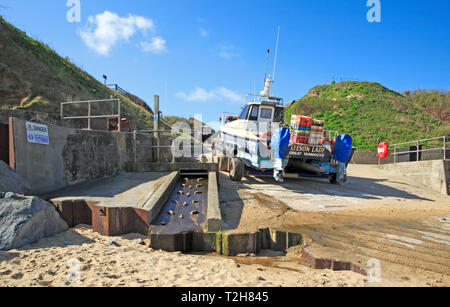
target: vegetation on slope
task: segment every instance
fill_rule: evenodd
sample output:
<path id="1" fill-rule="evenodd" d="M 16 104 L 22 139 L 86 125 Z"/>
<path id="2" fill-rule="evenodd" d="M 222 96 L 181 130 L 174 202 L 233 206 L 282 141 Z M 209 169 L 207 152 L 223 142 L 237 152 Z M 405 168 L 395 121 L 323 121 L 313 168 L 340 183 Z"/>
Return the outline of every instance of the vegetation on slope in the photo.
<path id="1" fill-rule="evenodd" d="M 121 107 L 122 114 L 126 114 L 131 116 L 138 129 L 153 129 L 153 115 L 143 107 L 132 102 L 129 98 L 114 91 L 103 85 L 93 77 L 72 63 L 69 58 L 62 58 L 47 45 L 31 38 L 25 33 L 7 22 L 0 15 L 0 108 L 26 109 L 36 111 L 51 113 L 59 113 L 60 102 L 99 99 L 119 98 L 122 102 Z M 92 114 L 111 114 L 111 104 L 92 104 Z M 75 106 L 68 108 L 69 115 L 87 115 L 87 106 Z"/>
<path id="2" fill-rule="evenodd" d="M 409 141 L 437 136 L 450 135 L 450 124 L 444 120 L 446 116 L 440 117 L 444 111 L 437 111 L 438 116 L 434 116 L 437 110 L 450 110 L 450 92 L 430 91 L 421 91 L 407 92 L 403 95 L 374 82 L 360 82 L 346 81 L 346 82 L 317 86 L 311 89 L 307 95 L 289 106 L 285 113 L 285 121 L 289 122 L 292 114 L 307 115 L 324 120 L 327 129 L 349 134 L 353 137 L 355 146 L 360 150 L 375 150 L 379 140 L 393 143 Z"/>

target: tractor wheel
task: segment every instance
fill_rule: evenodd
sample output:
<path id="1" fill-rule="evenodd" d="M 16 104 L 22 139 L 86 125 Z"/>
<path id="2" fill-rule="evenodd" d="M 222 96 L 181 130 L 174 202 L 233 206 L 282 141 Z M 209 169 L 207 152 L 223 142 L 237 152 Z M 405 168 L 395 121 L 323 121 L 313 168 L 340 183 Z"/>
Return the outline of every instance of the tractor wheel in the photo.
<path id="1" fill-rule="evenodd" d="M 230 158 L 230 179 L 233 181 L 241 181 L 244 174 L 244 165 L 242 161 L 236 158 L 232 158 L 231 160 Z"/>
<path id="2" fill-rule="evenodd" d="M 219 171 L 228 171 L 228 158 L 224 157 L 219 157 Z"/>
<path id="3" fill-rule="evenodd" d="M 329 177 L 329 182 L 332 184 L 337 184 L 337 174 L 335 173 L 333 174 L 329 174 L 328 179 Z"/>

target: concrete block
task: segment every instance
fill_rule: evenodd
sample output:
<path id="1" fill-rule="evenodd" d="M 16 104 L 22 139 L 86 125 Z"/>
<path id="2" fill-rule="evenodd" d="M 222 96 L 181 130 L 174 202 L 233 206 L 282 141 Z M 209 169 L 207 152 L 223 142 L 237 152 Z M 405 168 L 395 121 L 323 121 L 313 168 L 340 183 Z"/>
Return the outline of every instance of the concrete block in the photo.
<path id="1" fill-rule="evenodd" d="M 270 236 L 270 249 L 277 251 L 286 251 L 290 248 L 294 246 L 301 245 L 303 242 L 303 237 L 301 234 L 285 231 L 283 230 L 271 229 L 269 230 Z M 265 230 L 263 235 L 267 236 L 267 230 Z M 267 245 L 264 246 L 268 246 L 266 242 L 263 242 Z"/>
<path id="2" fill-rule="evenodd" d="M 165 204 L 169 199 L 179 179 L 179 175 L 178 172 L 173 172 L 165 178 L 160 185 L 156 190 L 149 193 L 147 198 L 144 202 L 142 206 L 143 209 L 149 212 L 148 217 L 148 222 L 150 225 L 153 221 L 159 214 Z"/>
<path id="3" fill-rule="evenodd" d="M 286 250 L 290 248 L 295 246 L 302 245 L 303 243 L 303 235 L 296 233 L 288 232 L 287 245 Z"/>
<path id="4" fill-rule="evenodd" d="M 265 249 L 266 250 L 271 249 L 272 245 L 272 242 L 270 230 L 269 228 L 264 228 L 266 229 L 261 229 L 260 228 L 258 237 L 259 239 L 259 245 L 261 249 Z"/>
<path id="5" fill-rule="evenodd" d="M 221 246 L 222 234 L 219 232 L 193 232 L 193 252 L 216 252 L 220 254 L 221 252 Z"/>
<path id="6" fill-rule="evenodd" d="M 260 252 L 258 241 L 258 233 L 254 233 L 240 234 L 222 234 L 222 254 L 226 256 L 235 256 L 239 254 L 247 253 L 251 253 L 256 254 Z"/>
<path id="7" fill-rule="evenodd" d="M 149 237 L 150 242 L 149 247 L 158 250 L 163 250 L 168 252 L 172 252 L 183 251 L 185 246 L 184 239 L 185 235 L 182 233 L 178 234 L 150 234 Z"/>
<path id="8" fill-rule="evenodd" d="M 450 161 L 446 160 L 433 160 L 429 161 L 409 162 L 376 166 L 377 169 L 387 172 L 394 176 L 402 176 L 414 181 L 414 183 L 420 186 L 424 186 L 444 195 L 449 195 L 449 186 L 450 180 L 448 170 Z"/>
<path id="9" fill-rule="evenodd" d="M 368 275 L 365 269 L 359 265 L 353 264 L 352 262 L 334 259 L 321 258 L 320 256 L 315 255 L 313 251 L 308 247 L 303 249 L 301 256 L 301 262 L 305 265 L 309 266 L 310 268 L 317 269 L 329 269 L 335 271 L 352 271 L 359 274 L 364 275 Z"/>
<path id="10" fill-rule="evenodd" d="M 271 247 L 269 248 L 275 251 L 286 251 L 287 233 L 287 232 L 279 230 L 271 229 L 270 228 Z"/>
<path id="11" fill-rule="evenodd" d="M 88 204 L 83 200 L 74 200 L 72 203 L 72 209 L 73 223 L 74 227 L 81 224 L 90 225 L 92 225 L 92 211 Z"/>
<path id="12" fill-rule="evenodd" d="M 74 227 L 73 218 L 73 204 L 71 200 L 66 200 L 64 201 L 54 201 L 53 203 L 63 220 L 67 223 L 69 227 L 73 228 Z"/>
<path id="13" fill-rule="evenodd" d="M 193 236 L 193 232 L 183 232 L 182 235 L 183 248 L 182 248 L 181 252 L 186 253 L 190 253 L 194 251 L 193 248 L 193 243 L 194 241 Z"/>
<path id="14" fill-rule="evenodd" d="M 209 172 L 208 183 L 207 218 L 206 216 L 207 231 L 212 232 L 216 232 L 222 230 L 222 217 L 220 207 L 217 174 L 216 172 Z"/>

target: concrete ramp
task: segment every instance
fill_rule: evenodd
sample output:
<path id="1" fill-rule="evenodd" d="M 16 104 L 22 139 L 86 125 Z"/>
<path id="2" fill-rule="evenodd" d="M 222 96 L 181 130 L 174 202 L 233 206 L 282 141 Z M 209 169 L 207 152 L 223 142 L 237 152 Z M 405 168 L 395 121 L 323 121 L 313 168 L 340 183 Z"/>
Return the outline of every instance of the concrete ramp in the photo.
<path id="1" fill-rule="evenodd" d="M 409 162 L 377 166 L 378 169 L 388 173 L 388 175 L 405 177 L 410 181 L 417 185 L 426 187 L 444 195 L 450 195 L 450 160 L 435 160 L 431 161 Z"/>

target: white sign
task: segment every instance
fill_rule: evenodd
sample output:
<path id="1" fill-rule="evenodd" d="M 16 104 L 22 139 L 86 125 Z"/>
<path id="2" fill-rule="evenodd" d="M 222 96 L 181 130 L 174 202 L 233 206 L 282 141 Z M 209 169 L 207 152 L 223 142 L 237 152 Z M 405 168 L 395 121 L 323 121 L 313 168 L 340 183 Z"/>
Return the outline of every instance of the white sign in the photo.
<path id="1" fill-rule="evenodd" d="M 35 123 L 27 122 L 26 124 L 27 138 L 28 142 L 38 144 L 49 145 L 49 141 L 48 128 L 46 125 L 37 124 Z"/>

